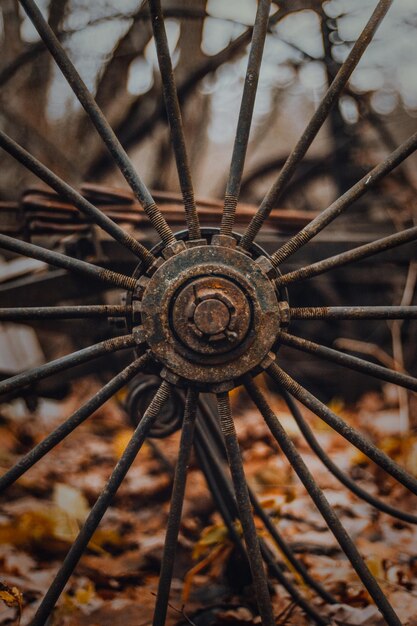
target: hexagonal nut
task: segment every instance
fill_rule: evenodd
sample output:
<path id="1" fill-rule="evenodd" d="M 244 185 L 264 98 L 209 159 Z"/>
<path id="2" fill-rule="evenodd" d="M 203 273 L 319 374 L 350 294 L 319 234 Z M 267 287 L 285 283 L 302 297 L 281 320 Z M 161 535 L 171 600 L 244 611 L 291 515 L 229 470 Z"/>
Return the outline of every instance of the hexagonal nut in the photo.
<path id="1" fill-rule="evenodd" d="M 137 346 L 141 346 L 145 344 L 146 342 L 146 336 L 143 327 L 139 325 L 133 328 L 132 333 Z"/>
<path id="2" fill-rule="evenodd" d="M 186 246 L 184 241 L 180 240 L 179 240 L 167 246 L 163 249 L 162 254 L 165 259 L 168 259 L 185 250 L 186 250 Z"/>
<path id="3" fill-rule="evenodd" d="M 167 368 L 163 368 L 160 373 L 160 377 L 170 383 L 177 386 L 180 386 L 184 384 L 184 380 L 179 376 L 175 373 Z"/>
<path id="4" fill-rule="evenodd" d="M 263 255 L 257 258 L 255 262 L 261 269 L 266 276 L 272 280 L 278 277 L 278 273 L 276 269 L 271 262 L 267 257 Z"/>
<path id="5" fill-rule="evenodd" d="M 281 325 L 283 326 L 287 326 L 289 324 L 290 320 L 290 307 L 288 302 L 284 300 L 278 303 L 278 307 Z"/>
<path id="6" fill-rule="evenodd" d="M 155 259 L 155 260 L 149 267 L 146 272 L 146 275 L 150 277 L 163 265 L 164 261 L 161 257 L 159 257 Z"/>
<path id="7" fill-rule="evenodd" d="M 276 359 L 276 355 L 274 353 L 270 352 L 264 357 L 264 358 L 259 365 L 263 370 L 267 369 L 274 363 Z"/>
<path id="8" fill-rule="evenodd" d="M 215 234 L 213 236 L 211 241 L 212 245 L 216 245 L 230 248 L 234 248 L 237 246 L 237 242 L 235 238 L 232 236 L 227 235 Z"/>
<path id="9" fill-rule="evenodd" d="M 134 294 L 138 299 L 141 299 L 148 285 L 150 280 L 148 276 L 144 275 L 142 275 L 137 282 Z"/>

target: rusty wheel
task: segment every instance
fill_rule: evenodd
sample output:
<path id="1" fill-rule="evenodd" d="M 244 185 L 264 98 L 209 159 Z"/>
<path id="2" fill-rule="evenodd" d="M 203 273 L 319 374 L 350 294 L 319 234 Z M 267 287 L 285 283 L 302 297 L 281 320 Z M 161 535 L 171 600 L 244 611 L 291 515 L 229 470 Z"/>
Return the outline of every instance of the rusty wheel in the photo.
<path id="1" fill-rule="evenodd" d="M 158 418 L 174 394 L 185 393 L 184 416 L 174 424 L 182 429 L 153 625 L 165 624 L 189 458 L 193 444 L 232 535 L 234 518 L 239 517 L 259 612 L 263 625 L 275 625 L 265 565 L 317 624 L 327 623 L 274 561 L 265 543 L 256 534 L 253 510 L 298 572 L 328 603 L 335 599 L 311 578 L 280 535 L 247 486 L 228 395 L 235 386 L 244 385 L 275 438 L 386 621 L 392 626 L 401 622 L 369 569 L 255 381 L 255 377 L 264 370 L 275 381 L 310 446 L 333 474 L 348 488 L 380 510 L 411 523 L 417 523 L 415 516 L 396 510 L 360 488 L 328 458 L 303 418 L 294 399 L 303 404 L 410 491 L 417 495 L 417 480 L 283 371 L 277 352 L 282 344 L 416 392 L 416 378 L 306 340 L 291 333 L 291 320 L 365 320 L 417 319 L 417 307 L 291 307 L 291 284 L 416 240 L 417 226 L 290 272 L 284 263 L 417 148 L 417 133 L 270 256 L 253 242 L 330 112 L 393 0 L 381 0 L 318 107 L 314 115 L 243 235 L 236 235 L 233 230 L 268 20 L 274 20 L 269 0 L 259 0 L 220 228 L 201 229 L 196 207 L 160 0 L 148 0 L 182 195 L 187 229 L 175 235 L 77 72 L 33 0 L 19 0 L 80 101 L 161 239 L 161 244 L 149 250 L 1 131 L 0 146 L 86 215 L 137 258 L 137 268 L 128 276 L 1 234 L 0 247 L 103 282 L 127 292 L 124 304 L 0 309 L 0 320 L 105 318 L 117 316 L 125 318 L 127 333 L 0 382 L 1 394 L 8 394 L 76 365 L 121 350 L 134 350 L 133 361 L 86 403 L 0 478 L 0 488 L 5 490 L 141 371 L 151 370 L 159 380 L 156 391 L 125 450 L 43 600 L 32 623 L 43 626 L 147 436 L 158 432 Z M 198 399 L 205 392 L 217 397 L 217 412 Z M 223 468 L 227 458 L 232 480 Z"/>

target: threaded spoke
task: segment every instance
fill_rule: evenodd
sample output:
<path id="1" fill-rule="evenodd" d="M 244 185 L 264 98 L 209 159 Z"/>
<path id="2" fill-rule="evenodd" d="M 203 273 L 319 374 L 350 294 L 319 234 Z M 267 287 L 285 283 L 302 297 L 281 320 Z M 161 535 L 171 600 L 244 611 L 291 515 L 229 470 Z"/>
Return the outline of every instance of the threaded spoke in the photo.
<path id="1" fill-rule="evenodd" d="M 149 360 L 148 355 L 144 355 L 123 370 L 101 389 L 89 400 L 72 415 L 53 431 L 42 441 L 23 457 L 16 464 L 0 477 L 0 494 L 10 486 L 65 438 L 76 428 L 92 415 L 100 407 L 124 386 L 139 372 L 144 368 Z"/>
<path id="2" fill-rule="evenodd" d="M 106 340 L 75 352 L 30 370 L 14 376 L 0 382 L 0 395 L 9 393 L 63 371 L 104 355 L 121 350 L 135 347 L 137 344 L 133 335 L 127 335 Z"/>
<path id="3" fill-rule="evenodd" d="M 358 497 L 380 511 L 400 520 L 417 525 L 417 516 L 399 510 L 370 494 L 366 490 L 361 487 L 337 466 L 331 459 L 321 446 L 307 422 L 303 417 L 291 395 L 285 389 L 281 388 L 280 392 L 293 416 L 304 438 L 312 450 L 317 456 L 328 470 L 336 477 L 336 479 Z"/>
<path id="4" fill-rule="evenodd" d="M 295 307 L 290 309 L 290 315 L 292 320 L 382 320 L 405 319 L 417 319 L 417 306 L 375 306 L 339 307 Z"/>
<path id="5" fill-rule="evenodd" d="M 276 364 L 272 364 L 266 371 L 280 386 L 285 388 L 288 392 L 308 408 L 338 433 L 362 452 L 370 459 L 413 493 L 417 495 L 417 479 L 408 473 L 387 455 L 370 441 L 349 425 L 312 394 L 293 379 Z"/>
<path id="6" fill-rule="evenodd" d="M 158 61 L 162 82 L 165 104 L 171 132 L 171 140 L 174 152 L 179 180 L 185 208 L 186 220 L 191 239 L 200 239 L 201 235 L 199 222 L 195 200 L 188 157 L 186 149 L 182 119 L 169 49 L 160 0 L 148 0 L 152 19 L 152 26 L 157 52 Z"/>
<path id="7" fill-rule="evenodd" d="M 177 543 L 181 520 L 185 491 L 187 471 L 194 438 L 194 431 L 198 402 L 198 393 L 189 388 L 187 395 L 178 458 L 171 497 L 171 502 L 160 573 L 157 598 L 153 619 L 153 626 L 164 626 L 166 617 L 173 572 Z"/>
<path id="8" fill-rule="evenodd" d="M 390 369 L 370 362 L 360 358 L 352 356 L 331 348 L 316 343 L 311 341 L 282 331 L 279 336 L 279 342 L 284 345 L 297 349 L 309 354 L 316 355 L 327 360 L 348 368 L 385 381 L 393 383 L 413 391 L 417 391 L 417 378 Z"/>
<path id="9" fill-rule="evenodd" d="M 377 240 L 317 262 L 280 276 L 277 280 L 278 286 L 283 286 L 304 280 L 308 278 L 322 274 L 330 270 L 344 266 L 364 259 L 391 249 L 417 240 L 417 227 L 412 227 L 403 231 Z"/>
<path id="10" fill-rule="evenodd" d="M 114 286 L 132 291 L 136 285 L 135 279 L 89 263 L 68 256 L 54 251 L 48 250 L 39 246 L 10 237 L 6 235 L 0 234 L 0 248 L 4 249 L 45 262 L 49 264 L 88 276 L 110 284 Z"/>
<path id="11" fill-rule="evenodd" d="M 136 171 L 131 161 L 99 107 L 67 55 L 58 39 L 42 15 L 34 0 L 18 0 L 22 6 L 58 65 L 72 90 L 80 102 L 110 153 L 113 159 L 139 201 L 142 205 L 152 224 L 165 244 L 173 243 L 175 239 L 171 230 L 162 214 L 156 205 L 154 199 Z"/>
<path id="12" fill-rule="evenodd" d="M 151 252 L 135 239 L 121 228 L 100 210 L 89 202 L 80 194 L 34 157 L 4 132 L 0 130 L 0 147 L 56 191 L 61 196 L 78 208 L 81 212 L 92 218 L 94 222 L 112 237 L 132 252 L 148 266 L 155 260 Z"/>
<path id="13" fill-rule="evenodd" d="M 326 119 L 330 111 L 336 103 L 351 75 L 371 41 L 376 31 L 391 5 L 393 0 L 380 0 L 376 8 L 345 61 L 339 70 L 298 142 L 288 157 L 277 179 L 267 194 L 244 234 L 239 246 L 245 249 L 249 248 L 273 208 L 279 200 L 286 186 L 291 179 L 297 167 L 303 158 Z"/>
<path id="14" fill-rule="evenodd" d="M 250 500 L 240 451 L 230 407 L 229 395 L 226 393 L 217 395 L 219 419 L 224 438 L 237 504 L 253 580 L 259 612 L 264 626 L 274 626 L 275 624 L 265 571 L 263 564 L 261 551 L 251 510 Z"/>
<path id="15" fill-rule="evenodd" d="M 117 464 L 107 484 L 93 507 L 54 580 L 37 611 L 32 622 L 32 626 L 43 626 L 51 613 L 58 599 L 90 541 L 102 518 L 110 505 L 129 469 L 141 448 L 147 435 L 156 419 L 162 407 L 170 397 L 171 385 L 164 381 L 159 388 L 152 401 L 138 425 L 123 454 Z"/>
<path id="16" fill-rule="evenodd" d="M 251 378 L 247 378 L 245 386 L 254 403 L 264 418 L 269 429 L 294 470 L 305 487 L 308 493 L 344 552 L 383 616 L 389 626 L 401 626 L 401 622 L 373 576 L 367 567 L 355 545 L 327 500 L 324 494 L 316 482 L 295 446 L 271 409 L 263 395 Z"/>
<path id="17" fill-rule="evenodd" d="M 230 481 L 225 472 L 220 459 L 228 460 L 221 431 L 213 414 L 202 404 L 202 411 L 204 418 L 204 422 L 197 422 L 197 432 L 201 432 L 201 438 L 204 443 L 204 454 L 208 459 L 210 468 L 216 475 L 219 482 L 218 486 L 222 494 L 227 494 L 229 504 L 234 510 L 234 517 L 237 517 L 237 510 Z M 309 586 L 328 603 L 335 603 L 336 599 L 324 589 L 322 585 L 311 577 L 304 565 L 296 556 L 289 545 L 278 530 L 268 514 L 264 510 L 253 491 L 248 487 L 249 494 L 252 505 L 256 514 L 262 521 L 277 547 L 292 566 Z M 311 605 L 299 594 L 297 590 L 287 579 L 280 566 L 272 567 L 277 579 L 300 606 L 319 623 L 324 623 L 324 621 Z M 263 541 L 260 537 L 261 550 L 265 559 Z"/>
<path id="18" fill-rule="evenodd" d="M 259 76 L 267 30 L 271 0 L 259 0 L 252 38 L 244 87 L 238 121 L 225 197 L 224 205 L 220 229 L 220 235 L 231 236 L 240 189 L 244 165 L 248 144 L 258 83 Z"/>
<path id="19" fill-rule="evenodd" d="M 321 232 L 327 226 L 346 210 L 358 199 L 368 192 L 373 187 L 401 163 L 417 149 L 417 132 L 388 156 L 386 160 L 379 164 L 315 218 L 306 226 L 276 251 L 271 258 L 271 262 L 277 267 Z"/>

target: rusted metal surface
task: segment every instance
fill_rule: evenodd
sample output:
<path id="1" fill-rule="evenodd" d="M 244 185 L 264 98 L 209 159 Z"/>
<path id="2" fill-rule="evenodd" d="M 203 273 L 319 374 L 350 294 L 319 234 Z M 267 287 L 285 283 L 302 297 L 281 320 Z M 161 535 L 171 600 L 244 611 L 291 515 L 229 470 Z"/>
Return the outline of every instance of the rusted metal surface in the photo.
<path id="1" fill-rule="evenodd" d="M 140 413 L 135 432 L 34 617 L 33 626 L 43 626 L 146 437 L 163 437 L 183 427 L 153 625 L 164 626 L 185 486 L 187 462 L 194 442 L 205 476 L 230 533 L 248 566 L 262 623 L 275 624 L 265 564 L 292 597 L 318 625 L 327 622 L 288 578 L 256 531 L 251 506 L 295 569 L 327 603 L 334 598 L 312 580 L 276 531 L 247 486 L 228 393 L 243 382 L 269 428 L 389 626 L 400 626 L 399 619 L 284 429 L 252 378 L 265 369 L 276 383 L 311 446 L 339 480 L 376 508 L 393 514 L 392 507 L 381 506 L 380 501 L 355 488 L 321 450 L 295 408 L 292 395 L 409 490 L 417 494 L 417 480 L 332 411 L 282 369 L 278 350 L 282 345 L 317 355 L 344 366 L 415 390 L 417 381 L 407 374 L 386 369 L 290 334 L 294 320 L 364 320 L 416 319 L 416 306 L 353 307 L 305 306 L 291 306 L 285 286 L 297 281 L 415 240 L 415 229 L 409 230 L 322 261 L 281 274 L 280 266 L 417 148 L 416 134 L 319 215 L 292 213 L 272 209 L 332 108 L 393 0 L 381 0 L 282 169 L 278 179 L 259 208 L 237 205 L 270 6 L 269 0 L 259 1 L 247 71 L 224 205 L 217 201 L 195 200 L 160 1 L 149 1 L 171 135 L 182 195 L 152 193 L 145 186 L 96 103 L 33 0 L 19 0 L 23 6 L 133 191 L 86 185 L 77 192 L 4 133 L 0 131 L 0 146 L 49 186 L 29 190 L 18 205 L 1 204 L 0 217 L 5 226 L 0 237 L 0 248 L 82 275 L 83 280 L 104 284 L 122 296 L 118 304 L 99 304 L 21 307 L 0 310 L 0 320 L 118 318 L 113 330 L 125 327 L 130 333 L 94 345 L 0 382 L 0 394 L 16 392 L 50 376 L 108 354 L 129 349 L 131 362 L 64 423 L 0 478 L 0 490 L 9 486 L 126 383 L 132 382 L 128 400 L 131 413 Z M 271 226 L 286 237 L 270 257 L 253 240 L 267 216 Z M 218 425 L 214 428 L 209 414 L 198 422 L 198 398 L 203 391 L 216 395 Z M 131 259 L 121 272 L 102 251 L 110 237 Z M 68 233 L 74 234 L 73 243 L 56 251 L 26 241 L 35 237 L 48 246 L 50 233 L 60 241 Z M 242 238 L 232 231 L 237 208 L 237 226 L 250 223 Z M 173 228 L 186 214 L 188 230 L 174 235 Z M 161 239 L 151 250 L 152 237 L 146 227 L 147 222 Z M 166 402 L 179 404 L 186 395 L 184 416 Z M 152 376 L 146 385 L 136 381 L 141 370 Z M 232 481 L 225 477 L 222 465 L 227 455 Z M 245 546 L 233 523 L 238 518 L 242 525 Z M 200 224 L 221 224 L 220 231 L 200 228 Z M 79 259 L 78 238 L 89 244 Z M 397 517 L 416 524 L 416 517 L 401 513 Z M 145 408 L 141 402 L 147 393 L 152 397 Z M 97 237 L 96 225 L 107 234 Z M 101 263 L 92 264 L 89 255 Z M 88 287 L 84 293 L 96 296 Z"/>
<path id="2" fill-rule="evenodd" d="M 139 303 L 140 323 L 135 330 L 154 355 L 167 369 L 166 375 L 176 376 L 183 380 L 198 383 L 204 387 L 221 383 L 233 386 L 239 383 L 241 376 L 259 366 L 275 342 L 279 327 L 278 292 L 273 282 L 253 259 L 235 249 L 209 243 L 205 245 L 185 247 L 175 255 L 165 260 L 159 256 L 156 270 L 152 267 L 139 281 L 135 296 Z"/>

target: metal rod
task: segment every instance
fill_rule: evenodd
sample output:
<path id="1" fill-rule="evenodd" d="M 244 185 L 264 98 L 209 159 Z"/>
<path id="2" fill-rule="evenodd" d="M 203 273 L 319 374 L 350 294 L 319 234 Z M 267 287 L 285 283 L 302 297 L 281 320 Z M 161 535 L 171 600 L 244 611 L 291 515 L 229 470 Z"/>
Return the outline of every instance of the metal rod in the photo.
<path id="1" fill-rule="evenodd" d="M 210 462 L 210 457 L 207 453 L 206 439 L 200 425 L 197 421 L 195 435 L 195 449 L 199 466 L 202 471 L 215 504 L 226 525 L 231 540 L 235 545 L 241 556 L 245 560 L 251 577 L 249 562 L 243 543 L 234 523 L 234 520 L 238 518 L 238 514 L 236 504 L 234 498 L 229 498 L 225 484 L 222 480 L 215 476 L 215 468 Z"/>
<path id="2" fill-rule="evenodd" d="M 267 31 L 271 0 L 259 0 L 257 10 L 249 55 L 247 68 L 238 121 L 225 197 L 220 229 L 220 235 L 231 236 L 234 222 L 236 209 L 241 185 L 242 176 L 248 144 L 255 102 L 264 47 Z"/>
<path id="3" fill-rule="evenodd" d="M 135 279 L 113 271 L 68 256 L 27 242 L 22 241 L 0 233 L 0 248 L 4 249 L 45 262 L 49 264 L 88 276 L 110 284 L 114 286 L 132 291 L 135 289 L 136 283 Z"/>
<path id="4" fill-rule="evenodd" d="M 0 308 L 0 321 L 40 320 L 69 319 L 79 319 L 122 316 L 126 314 L 126 305 L 80 305 L 78 306 L 64 306 L 32 307 L 8 307 Z"/>
<path id="5" fill-rule="evenodd" d="M 316 482 L 295 446 L 268 404 L 262 393 L 251 378 L 247 378 L 245 385 L 250 396 L 264 418 L 267 425 L 275 439 L 321 514 L 364 585 L 389 626 L 401 626 L 401 622 L 381 589 L 378 583 L 366 565 L 354 543 L 348 534 L 322 491 Z"/>
<path id="6" fill-rule="evenodd" d="M 38 609 L 32 621 L 30 626 L 44 626 L 65 586 L 89 543 L 102 518 L 110 505 L 129 469 L 141 448 L 152 425 L 155 421 L 162 407 L 170 397 L 171 385 L 164 380 L 135 430 L 123 454 L 114 469 L 104 489 L 95 503 L 77 537 L 66 556 L 62 565 Z"/>
<path id="7" fill-rule="evenodd" d="M 153 32 L 155 41 L 165 103 L 171 134 L 171 140 L 174 152 L 179 180 L 184 203 L 187 225 L 191 240 L 201 239 L 199 220 L 195 200 L 188 156 L 186 148 L 182 119 L 172 65 L 168 42 L 166 34 L 163 15 L 160 0 L 149 0 L 149 6 L 151 15 Z"/>
<path id="8" fill-rule="evenodd" d="M 322 274 L 330 270 L 344 266 L 348 264 L 356 262 L 391 249 L 417 240 L 417 227 L 412 227 L 401 232 L 390 235 L 347 251 L 298 269 L 278 277 L 277 284 L 282 286 L 301 281 L 314 276 Z"/>
<path id="9" fill-rule="evenodd" d="M 34 465 L 73 431 L 125 385 L 139 372 L 146 366 L 150 358 L 145 354 L 125 368 L 102 388 L 72 415 L 48 435 L 48 436 L 25 455 L 11 468 L 0 477 L 0 494 L 9 487 Z"/>
<path id="10" fill-rule="evenodd" d="M 133 335 L 126 335 L 106 340 L 59 358 L 23 373 L 18 374 L 8 378 L 0 382 L 0 395 L 6 394 L 68 369 L 77 366 L 106 354 L 125 349 L 137 347 L 137 343 Z"/>
<path id="11" fill-rule="evenodd" d="M 293 379 L 276 364 L 272 364 L 266 371 L 280 386 L 285 388 L 292 395 L 319 417 L 332 428 L 398 481 L 406 487 L 413 493 L 417 495 L 417 479 L 408 473 L 387 455 L 370 441 L 349 425 L 313 395 Z"/>
<path id="12" fill-rule="evenodd" d="M 302 434 L 310 447 L 325 466 L 337 479 L 342 484 L 358 497 L 380 511 L 400 520 L 413 524 L 417 524 L 417 516 L 411 514 L 397 509 L 374 496 L 370 494 L 338 467 L 321 446 L 309 425 L 302 415 L 293 398 L 285 389 L 281 388 L 280 392 L 293 416 Z"/>
<path id="13" fill-rule="evenodd" d="M 198 401 L 198 393 L 189 387 L 187 394 L 180 442 L 171 498 L 171 502 L 159 579 L 157 596 L 153 618 L 153 626 L 164 626 L 166 618 L 173 572 L 185 492 L 187 472 L 194 438 L 194 432 Z"/>
<path id="14" fill-rule="evenodd" d="M 279 343 L 302 351 L 309 354 L 313 354 L 348 368 L 385 381 L 390 382 L 417 392 L 417 378 L 390 369 L 370 362 L 365 360 L 313 342 L 308 340 L 282 331 L 279 335 Z"/>
<path id="15" fill-rule="evenodd" d="M 16 142 L 0 129 L 0 147 L 42 180 L 53 189 L 62 197 L 75 206 L 83 213 L 87 215 L 99 226 L 122 245 L 132 252 L 148 266 L 154 261 L 154 257 L 149 250 L 121 228 L 99 209 L 93 205 L 80 194 Z"/>
<path id="16" fill-rule="evenodd" d="M 264 514 L 259 516 L 279 549 L 304 580 L 328 603 L 333 603 L 337 601 L 324 588 L 311 577 L 305 567 L 296 557 L 288 544 L 283 538 L 261 506 L 253 492 L 249 488 L 249 493 L 252 504 L 257 515 L 259 509 Z M 235 519 L 239 516 L 232 486 L 229 478 L 225 472 L 218 455 L 214 449 L 213 433 L 207 431 L 208 424 L 198 424 L 198 428 L 201 433 L 201 437 L 204 444 L 204 454 L 207 458 L 210 469 L 216 476 L 218 483 L 217 489 L 226 499 L 227 506 L 231 511 Z M 283 570 L 271 553 L 266 554 L 267 545 L 261 536 L 259 539 L 262 555 L 279 583 L 283 586 L 297 604 L 319 624 L 325 624 L 329 621 L 322 617 L 316 610 L 302 595 L 291 581 L 287 579 Z M 227 455 L 222 441 L 221 455 L 227 460 Z M 268 523 L 264 522 L 264 518 L 268 518 Z"/>
<path id="17" fill-rule="evenodd" d="M 272 606 L 258 538 L 251 510 L 250 500 L 242 460 L 231 411 L 229 396 L 226 392 L 217 395 L 219 419 L 225 443 L 237 504 L 251 570 L 257 603 L 263 626 L 275 626 Z"/>
<path id="18" fill-rule="evenodd" d="M 290 315 L 292 320 L 375 320 L 410 319 L 417 319 L 417 306 L 355 306 L 339 307 L 296 307 L 290 309 Z"/>
<path id="19" fill-rule="evenodd" d="M 142 206 L 145 212 L 164 243 L 168 245 L 175 241 L 174 235 L 146 186 L 140 178 L 127 154 L 95 100 L 72 63 L 58 39 L 42 15 L 34 0 L 19 0 L 22 6 L 58 65 L 72 90 L 80 102 L 107 148 L 116 164 Z"/>
<path id="20" fill-rule="evenodd" d="M 351 75 L 371 41 L 377 29 L 391 5 L 393 0 L 381 0 L 377 6 L 365 27 L 353 47 L 350 53 L 326 92 L 317 109 L 307 126 L 298 142 L 288 157 L 277 179 L 273 184 L 247 228 L 239 245 L 244 249 L 248 249 L 272 210 L 279 200 L 284 190 L 326 119 L 331 109 L 336 103 Z"/>
<path id="21" fill-rule="evenodd" d="M 305 245 L 364 194 L 402 162 L 417 149 L 417 131 L 406 141 L 402 144 L 381 163 L 374 168 L 334 202 L 276 251 L 271 257 L 271 262 L 277 267 L 284 261 Z"/>

